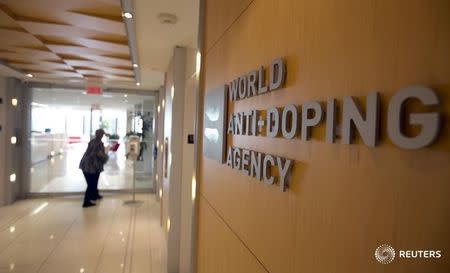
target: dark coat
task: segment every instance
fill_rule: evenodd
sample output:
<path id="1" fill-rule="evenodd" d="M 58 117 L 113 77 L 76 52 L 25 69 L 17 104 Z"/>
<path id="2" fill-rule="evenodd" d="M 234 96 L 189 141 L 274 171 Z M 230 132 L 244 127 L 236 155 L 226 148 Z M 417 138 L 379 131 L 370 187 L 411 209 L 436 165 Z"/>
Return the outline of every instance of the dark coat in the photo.
<path id="1" fill-rule="evenodd" d="M 83 172 L 94 174 L 95 173 L 99 173 L 103 171 L 103 166 L 108 160 L 108 156 L 105 152 L 105 148 L 103 143 L 101 139 L 93 138 L 89 143 L 87 149 L 82 158 L 80 162 L 79 167 Z"/>

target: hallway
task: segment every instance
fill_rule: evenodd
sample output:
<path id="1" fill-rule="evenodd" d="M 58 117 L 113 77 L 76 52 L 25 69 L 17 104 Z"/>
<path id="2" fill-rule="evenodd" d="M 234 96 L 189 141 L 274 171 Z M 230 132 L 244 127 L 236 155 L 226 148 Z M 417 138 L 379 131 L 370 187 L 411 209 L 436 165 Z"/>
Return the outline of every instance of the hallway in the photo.
<path id="1" fill-rule="evenodd" d="M 49 199 L 33 199 L 16 202 L 13 206 L 0 207 L 0 273 L 9 272 L 32 273 L 70 273 L 139 273 L 143 272 L 160 273 L 165 273 L 166 257 L 163 231 L 159 224 L 159 206 L 152 194 L 139 194 L 136 199 L 144 201 L 143 205 L 137 207 L 123 206 L 123 201 L 130 199 L 130 195 L 108 195 L 94 207 L 86 209 L 81 209 L 81 197 L 65 197 Z"/>
<path id="2" fill-rule="evenodd" d="M 87 147 L 87 143 L 76 143 L 70 145 L 65 151 L 47 160 L 42 161 L 34 165 L 31 169 L 31 193 L 69 193 L 84 192 L 86 188 L 86 183 L 81 170 L 79 168 L 79 163 Z M 109 152 L 109 158 L 104 167 L 105 170 L 100 177 L 99 182 L 99 188 L 102 190 L 128 190 L 132 189 L 133 161 L 125 159 L 125 146 L 122 142 L 117 152 Z M 136 177 L 136 188 L 139 190 L 149 190 L 153 183 L 151 174 L 144 174 L 141 170 L 142 166 L 137 166 Z M 142 165 L 143 162 L 136 163 Z"/>

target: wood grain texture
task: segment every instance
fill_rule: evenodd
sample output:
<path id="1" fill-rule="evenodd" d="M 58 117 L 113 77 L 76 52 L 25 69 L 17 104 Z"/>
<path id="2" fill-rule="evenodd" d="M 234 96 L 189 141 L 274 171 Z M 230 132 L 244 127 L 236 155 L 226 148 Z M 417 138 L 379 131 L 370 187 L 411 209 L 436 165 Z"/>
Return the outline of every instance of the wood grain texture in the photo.
<path id="1" fill-rule="evenodd" d="M 24 74 L 39 71 L 45 72 L 38 75 L 43 79 L 50 79 L 56 76 L 63 78 L 72 77 L 71 73 L 64 75 L 52 66 L 45 65 L 48 61 L 64 63 L 80 77 L 86 75 L 70 65 L 68 61 L 75 59 L 93 60 L 108 64 L 107 68 L 101 76 L 105 80 L 128 81 L 131 85 L 134 81 L 134 77 L 122 77 L 123 73 L 114 71 L 115 66 L 127 66 L 129 71 L 134 75 L 131 65 L 130 55 L 127 40 L 125 26 L 121 16 L 120 0 L 69 0 L 65 1 L 51 0 L 32 1 L 28 0 L 5 0 L 0 2 L 0 58 L 10 63 L 11 66 L 17 69 L 21 69 Z M 40 66 L 40 69 L 28 68 L 22 65 L 17 67 L 16 63 L 25 63 L 35 66 Z M 45 75 L 52 75 L 50 78 Z"/>
<path id="2" fill-rule="evenodd" d="M 205 30 L 206 34 L 205 47 L 207 51 L 214 45 L 232 24 L 249 5 L 253 0 L 234 0 L 224 1 L 206 1 L 206 13 Z"/>
<path id="3" fill-rule="evenodd" d="M 251 254 L 226 225 L 218 216 L 204 198 L 200 196 L 199 201 L 199 236 L 198 240 L 202 248 L 199 249 L 199 256 L 203 258 L 198 265 L 198 272 L 211 272 L 218 273 L 241 272 L 264 273 L 268 272 L 254 258 Z M 217 252 L 222 255 L 217 256 Z"/>
<path id="4" fill-rule="evenodd" d="M 388 266 L 378 264 L 373 256 L 375 248 L 385 242 L 397 249 L 440 249 L 446 254 L 450 249 L 450 203 L 448 199 L 450 192 L 450 135 L 449 128 L 450 100 L 450 4 L 447 0 L 424 1 L 357 1 L 254 0 L 242 15 L 236 8 L 230 18 L 237 18 L 230 27 L 214 18 L 229 1 L 222 0 L 206 2 L 206 55 L 204 59 L 204 93 L 247 73 L 261 65 L 267 66 L 275 57 L 286 57 L 288 71 L 286 88 L 228 105 L 235 111 L 261 109 L 293 103 L 299 105 L 310 100 L 326 101 L 330 96 L 342 103 L 342 97 L 350 95 L 361 98 L 371 92 L 378 90 L 382 95 L 382 109 L 385 114 L 388 100 L 397 90 L 408 85 L 421 84 L 433 88 L 440 97 L 441 106 L 437 108 L 445 117 L 439 140 L 428 148 L 416 151 L 401 150 L 390 143 L 385 130 L 386 116 L 382 115 L 381 144 L 375 148 L 368 148 L 358 139 L 355 145 L 325 144 L 324 125 L 313 129 L 313 139 L 307 142 L 259 137 L 233 136 L 230 140 L 232 145 L 287 157 L 296 160 L 290 188 L 286 193 L 280 192 L 278 187 L 270 187 L 216 162 L 202 157 L 199 182 L 201 194 L 207 199 L 220 217 L 239 239 L 255 256 L 247 259 L 257 259 L 272 273 L 319 272 L 446 272 L 450 265 L 450 259 L 446 257 L 436 260 L 396 260 Z M 227 266 L 222 257 L 230 251 L 219 248 L 211 249 L 208 243 L 200 239 L 198 246 L 199 272 L 209 273 L 207 265 L 216 263 Z M 199 229 L 199 237 L 230 236 L 222 233 Z M 208 225 L 211 218 L 200 213 L 199 225 Z M 200 212 L 207 209 L 200 202 Z M 239 269 L 230 272 L 253 272 Z"/>

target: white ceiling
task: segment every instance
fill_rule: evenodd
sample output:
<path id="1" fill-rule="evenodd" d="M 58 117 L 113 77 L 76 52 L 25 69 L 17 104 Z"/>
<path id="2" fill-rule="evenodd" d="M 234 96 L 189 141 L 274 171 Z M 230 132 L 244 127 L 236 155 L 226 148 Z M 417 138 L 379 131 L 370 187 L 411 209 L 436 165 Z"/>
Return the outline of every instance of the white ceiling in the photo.
<path id="1" fill-rule="evenodd" d="M 196 48 L 199 11 L 199 0 L 134 0 L 138 55 L 140 66 L 142 86 L 157 87 L 164 85 L 164 74 L 168 66 L 173 53 L 174 46 L 183 46 L 192 48 Z M 162 24 L 158 18 L 158 13 L 168 13 L 176 15 L 178 19 L 177 24 Z"/>
<path id="2" fill-rule="evenodd" d="M 64 108 L 88 110 L 94 104 L 99 105 L 101 109 L 118 110 L 133 109 L 135 104 L 142 104 L 144 100 L 153 101 L 155 96 L 112 92 L 105 92 L 101 95 L 93 95 L 87 94 L 81 89 L 42 88 L 33 88 L 32 102 L 38 103 L 40 107 L 49 107 Z M 146 109 L 146 111 L 153 111 L 153 109 Z"/>

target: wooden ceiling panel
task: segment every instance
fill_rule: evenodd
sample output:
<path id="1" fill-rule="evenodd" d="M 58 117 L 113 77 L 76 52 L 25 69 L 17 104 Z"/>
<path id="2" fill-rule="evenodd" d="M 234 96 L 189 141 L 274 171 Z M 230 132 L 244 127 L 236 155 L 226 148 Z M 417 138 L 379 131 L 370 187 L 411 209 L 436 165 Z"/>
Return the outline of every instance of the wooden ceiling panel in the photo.
<path id="1" fill-rule="evenodd" d="M 0 27 L 5 28 L 12 29 L 20 27 L 14 19 L 15 18 L 11 18 L 7 11 L 6 13 L 4 10 L 8 11 L 7 10 L 6 6 L 2 4 L 0 4 Z"/>
<path id="2" fill-rule="evenodd" d="M 109 52 L 111 52 L 123 54 L 129 54 L 129 48 L 127 44 L 119 43 L 115 43 L 111 42 L 92 39 L 80 38 L 76 37 L 72 39 L 79 44 L 89 48 L 102 49 L 108 49 Z"/>
<path id="3" fill-rule="evenodd" d="M 50 71 L 52 72 L 44 73 L 34 73 L 34 76 L 40 78 L 38 77 L 45 78 L 82 78 L 84 77 L 80 74 L 76 72 L 60 71 Z"/>
<path id="4" fill-rule="evenodd" d="M 131 65 L 131 63 L 128 65 L 113 65 L 109 63 L 104 63 L 96 61 L 84 60 L 73 60 L 69 59 L 65 62 L 73 67 L 88 67 L 100 70 L 108 68 L 133 71 L 133 69 Z"/>
<path id="5" fill-rule="evenodd" d="M 73 12 L 66 12 L 64 17 L 67 23 L 71 24 L 71 25 L 100 32 L 104 32 L 113 34 L 117 35 L 126 36 L 126 31 L 125 26 L 122 21 L 120 16 L 118 21 L 116 20 L 106 19 L 89 15 Z"/>
<path id="6" fill-rule="evenodd" d="M 54 57 L 49 58 L 51 56 L 46 56 L 47 58 L 42 58 L 42 56 L 35 55 L 31 54 L 22 54 L 11 52 L 0 52 L 0 59 L 3 59 L 14 62 L 23 62 L 27 63 L 31 61 L 31 62 L 48 61 L 58 61 L 61 59 L 56 55 L 52 56 Z"/>
<path id="7" fill-rule="evenodd" d="M 103 71 L 93 70 L 77 70 L 80 74 L 90 76 L 105 76 L 109 74 Z"/>
<path id="8" fill-rule="evenodd" d="M 73 67 L 92 67 L 92 65 L 98 65 L 103 67 L 108 66 L 112 65 L 111 64 L 107 64 L 95 62 L 93 61 L 87 60 L 69 59 L 69 58 L 65 60 L 65 62 Z"/>
<path id="9" fill-rule="evenodd" d="M 127 59 L 116 58 L 108 57 L 103 56 L 95 55 L 84 54 L 82 57 L 89 60 L 96 61 L 102 63 L 108 64 L 110 66 L 131 66 L 132 65 L 131 60 Z"/>
<path id="10" fill-rule="evenodd" d="M 84 38 L 94 37 L 99 32 L 95 31 L 89 30 L 74 26 L 53 24 L 38 22 L 22 21 L 18 21 L 20 25 L 30 33 L 34 35 L 46 35 L 66 37 L 86 37 Z"/>
<path id="11" fill-rule="evenodd" d="M 46 46 L 53 52 L 57 53 L 58 54 L 68 54 L 81 55 L 81 56 L 85 54 L 94 55 L 106 55 L 110 53 L 114 53 L 114 49 L 109 48 L 105 47 L 102 49 L 93 48 L 81 46 L 75 46 L 57 45 L 47 44 Z M 121 54 L 128 57 L 128 52 L 124 53 L 126 54 Z"/>
<path id="12" fill-rule="evenodd" d="M 64 63 L 48 62 L 39 62 L 39 64 L 34 64 L 18 63 L 10 62 L 10 63 L 13 67 L 21 69 L 27 71 L 38 71 L 44 69 L 45 71 L 60 70 L 74 70 L 71 66 Z"/>
<path id="13" fill-rule="evenodd" d="M 48 50 L 36 49 L 32 48 L 18 47 L 14 47 L 14 51 L 17 53 L 27 56 L 33 56 L 38 59 L 41 60 L 58 60 L 60 59 L 57 54 Z"/>
<path id="14" fill-rule="evenodd" d="M 55 13 L 45 15 L 47 11 L 82 11 L 88 13 L 92 13 L 99 16 L 106 17 L 120 17 L 121 11 L 120 0 L 105 1 L 103 0 L 1 0 L 0 2 L 9 7 L 14 12 L 28 17 L 35 15 L 55 18 L 62 17 L 61 14 Z M 33 9 L 29 8 L 33 6 Z"/>
<path id="15" fill-rule="evenodd" d="M 122 70 L 118 69 L 113 69 L 109 68 L 109 69 L 100 70 L 96 70 L 88 69 L 90 70 L 77 69 L 78 72 L 84 75 L 100 75 L 98 76 L 107 75 L 112 75 L 110 74 L 121 76 L 132 76 L 134 75 L 133 71 Z"/>
<path id="16" fill-rule="evenodd" d="M 52 78 L 81 78 L 86 75 L 108 79 L 115 77 L 122 81 L 133 81 L 134 72 L 132 67 L 125 26 L 121 14 L 120 0 L 0 0 L 0 58 L 9 62 L 11 66 L 22 70 L 27 73 L 32 71 L 35 77 Z"/>
<path id="17" fill-rule="evenodd" d="M 132 77 L 119 76 L 115 75 L 108 75 L 104 78 L 106 78 L 110 80 L 128 81 L 134 81 L 134 78 Z"/>
<path id="18" fill-rule="evenodd" d="M 1 42 L 0 47 L 9 46 L 22 46 L 34 47 L 43 46 L 43 43 L 38 39 L 32 35 L 26 32 L 8 29 L 0 28 L 0 36 Z"/>

